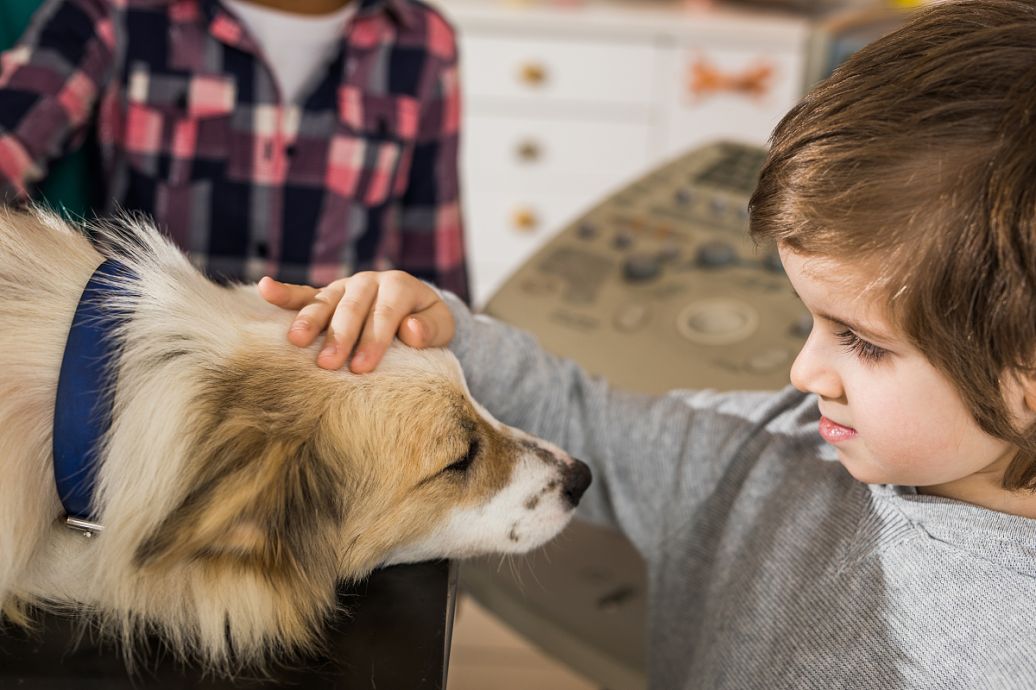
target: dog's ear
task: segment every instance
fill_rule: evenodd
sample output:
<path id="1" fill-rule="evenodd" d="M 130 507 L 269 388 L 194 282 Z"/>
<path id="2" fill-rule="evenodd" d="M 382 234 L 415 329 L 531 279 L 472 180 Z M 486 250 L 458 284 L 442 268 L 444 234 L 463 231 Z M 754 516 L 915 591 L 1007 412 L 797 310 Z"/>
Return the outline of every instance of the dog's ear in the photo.
<path id="1" fill-rule="evenodd" d="M 338 475 L 340 464 L 324 462 L 312 441 L 295 438 L 273 438 L 261 429 L 245 428 L 224 439 L 202 444 L 203 454 L 191 460 L 195 470 L 187 495 L 137 550 L 134 558 L 139 567 L 164 569 L 190 562 L 203 562 L 219 567 L 255 569 L 270 578 L 335 578 L 336 561 L 333 537 L 343 518 L 343 480 Z M 314 568 L 331 572 L 313 572 Z"/>

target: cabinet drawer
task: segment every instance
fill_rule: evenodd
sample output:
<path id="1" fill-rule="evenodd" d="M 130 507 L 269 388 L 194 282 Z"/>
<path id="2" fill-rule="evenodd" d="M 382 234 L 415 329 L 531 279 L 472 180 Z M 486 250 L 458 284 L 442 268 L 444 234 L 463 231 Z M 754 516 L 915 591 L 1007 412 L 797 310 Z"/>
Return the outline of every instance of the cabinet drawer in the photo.
<path id="1" fill-rule="evenodd" d="M 625 42 L 564 39 L 557 40 L 508 36 L 504 34 L 480 33 L 461 37 L 460 44 L 464 87 L 471 101 L 508 99 L 535 102 L 563 102 L 651 106 L 653 80 L 648 77 L 655 71 L 656 49 L 652 42 Z"/>
<path id="2" fill-rule="evenodd" d="M 546 241 L 611 191 L 612 184 L 599 178 L 579 178 L 562 181 L 554 180 L 554 192 L 531 194 L 519 192 L 485 179 L 466 187 L 466 242 L 473 275 L 473 298 L 477 305 L 483 304 L 501 284 L 511 274 Z"/>
<path id="3" fill-rule="evenodd" d="M 652 130 L 650 124 L 551 119 L 540 117 L 469 116 L 463 136 L 463 164 L 470 175 L 492 174 L 517 179 L 524 177 L 553 177 L 574 174 L 597 174 L 617 172 L 627 175 L 646 166 L 650 160 Z"/>

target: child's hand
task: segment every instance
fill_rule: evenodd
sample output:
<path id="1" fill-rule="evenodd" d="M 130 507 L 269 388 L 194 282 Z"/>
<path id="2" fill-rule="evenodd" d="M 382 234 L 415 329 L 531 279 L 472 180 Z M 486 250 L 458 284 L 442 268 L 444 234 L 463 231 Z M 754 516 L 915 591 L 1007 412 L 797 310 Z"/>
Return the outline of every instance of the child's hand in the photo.
<path id="1" fill-rule="evenodd" d="M 454 322 L 448 307 L 429 286 L 407 273 L 395 271 L 363 272 L 338 280 L 321 289 L 308 286 L 287 284 L 265 276 L 258 284 L 259 294 L 271 303 L 286 309 L 299 310 L 288 332 L 288 340 L 299 347 L 309 346 L 326 327 L 327 332 L 323 348 L 317 359 L 318 366 L 327 369 L 339 369 L 356 346 L 349 368 L 357 374 L 374 370 L 396 334 L 405 344 L 417 348 L 446 346 L 454 335 Z"/>

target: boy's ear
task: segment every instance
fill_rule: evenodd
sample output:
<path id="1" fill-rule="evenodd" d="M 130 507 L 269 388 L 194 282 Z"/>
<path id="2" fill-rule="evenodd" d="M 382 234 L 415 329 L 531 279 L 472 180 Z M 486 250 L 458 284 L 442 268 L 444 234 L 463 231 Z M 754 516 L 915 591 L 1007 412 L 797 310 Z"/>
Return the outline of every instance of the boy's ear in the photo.
<path id="1" fill-rule="evenodd" d="M 135 562 L 140 568 L 161 570 L 191 562 L 258 570 L 269 577 L 298 575 L 303 564 L 334 563 L 336 550 L 333 538 L 343 517 L 342 485 L 332 468 L 314 453 L 311 443 L 281 441 L 255 429 L 242 431 L 234 437 L 211 447 L 209 455 L 195 458 L 196 472 L 186 496 L 135 552 Z"/>
<path id="2" fill-rule="evenodd" d="M 1009 406 L 1017 421 L 1026 427 L 1036 422 L 1036 373 L 1018 373 L 1004 378 L 1004 394 Z"/>

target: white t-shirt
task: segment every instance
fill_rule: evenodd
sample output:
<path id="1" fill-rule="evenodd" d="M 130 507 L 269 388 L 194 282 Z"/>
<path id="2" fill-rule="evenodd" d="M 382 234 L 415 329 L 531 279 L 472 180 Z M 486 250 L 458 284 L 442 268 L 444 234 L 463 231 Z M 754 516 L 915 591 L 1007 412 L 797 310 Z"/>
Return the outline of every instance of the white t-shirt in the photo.
<path id="1" fill-rule="evenodd" d="M 350 2 L 341 9 L 326 15 L 301 15 L 260 6 L 244 0 L 222 0 L 246 26 L 252 36 L 256 39 L 273 71 L 285 103 L 295 103 L 304 95 L 303 91 L 320 69 L 334 58 L 346 22 L 355 12 L 356 2 Z"/>

